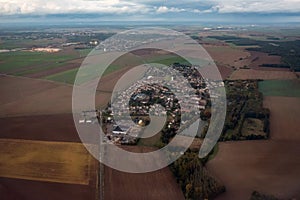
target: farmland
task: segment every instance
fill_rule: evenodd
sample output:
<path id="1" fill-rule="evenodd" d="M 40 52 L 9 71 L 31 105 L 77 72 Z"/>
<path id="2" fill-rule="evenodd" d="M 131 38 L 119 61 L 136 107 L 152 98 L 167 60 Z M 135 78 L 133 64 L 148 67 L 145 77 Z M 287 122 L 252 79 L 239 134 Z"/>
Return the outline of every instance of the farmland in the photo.
<path id="1" fill-rule="evenodd" d="M 299 105 L 300 97 L 291 97 L 273 96 L 265 97 L 264 106 L 268 107 L 271 111 L 271 117 L 270 115 L 271 124 L 270 122 L 271 139 L 278 140 L 299 141 L 300 137 L 299 121 L 298 116 L 300 112 L 300 103 Z"/>
<path id="2" fill-rule="evenodd" d="M 160 199 L 165 199 L 184 200 L 184 197 L 176 181 L 174 176 L 168 168 L 164 168 L 158 171 L 141 174 L 133 174 L 122 172 L 112 169 L 108 167 L 105 167 L 104 172 L 105 172 L 104 185 L 104 199 L 122 199 L 126 200 L 139 199 L 155 200 Z M 148 152 L 153 150 L 153 148 L 147 147 L 131 147 L 129 146 L 124 148 L 128 151 L 137 152 Z"/>
<path id="3" fill-rule="evenodd" d="M 263 40 L 259 40 L 247 37 L 242 38 L 233 36 L 225 35 L 221 36 L 210 36 L 211 38 L 218 39 L 224 41 L 228 43 L 233 43 L 234 45 L 243 46 L 250 46 L 252 45 L 257 47 L 253 47 L 245 48 L 250 51 L 255 51 L 267 53 L 271 55 L 274 55 L 279 56 L 283 59 L 280 60 L 292 70 L 294 71 L 298 71 L 300 70 L 299 65 L 299 55 L 298 53 L 300 40 L 288 41 L 282 41 L 279 39 L 274 41 Z M 281 67 L 280 65 L 274 66 L 277 67 Z"/>
<path id="4" fill-rule="evenodd" d="M 275 80 L 261 81 L 259 84 L 260 91 L 266 96 L 277 96 L 296 97 L 300 97 L 300 83 L 299 79 L 294 79 L 296 80 Z"/>
<path id="5" fill-rule="evenodd" d="M 59 67 L 65 64 L 69 60 L 76 58 L 76 52 L 71 53 L 67 51 L 66 53 L 60 53 L 62 52 L 54 53 L 35 52 L 25 51 L 15 51 L 17 52 L 0 53 L 0 60 L 4 60 L 0 67 L 0 72 L 15 75 L 26 75 L 39 72 L 53 68 Z"/>
<path id="6" fill-rule="evenodd" d="M 215 158 L 207 163 L 207 168 L 226 185 L 226 192 L 215 199 L 221 200 L 238 199 L 250 199 L 251 193 L 255 190 L 257 190 L 267 194 L 271 194 L 279 198 L 285 199 L 292 198 L 299 198 L 299 184 L 300 173 L 298 169 L 300 166 L 300 162 L 298 154 L 300 150 L 298 142 L 292 141 L 269 141 L 253 141 L 233 142 L 219 143 L 219 151 Z"/>
<path id="7" fill-rule="evenodd" d="M 202 46 L 207 50 L 211 57 L 215 60 L 217 65 L 224 65 L 231 68 L 231 67 L 235 67 L 239 68 L 242 67 L 247 64 L 247 62 L 246 58 L 250 56 L 250 53 L 240 48 L 234 48 L 230 46 L 223 46 L 225 45 L 220 46 L 212 45 L 206 45 L 208 44 Z"/>
<path id="8" fill-rule="evenodd" d="M 24 140 L 1 139 L 0 142 L 1 146 L 0 150 L 1 156 L 0 163 L 0 175 L 1 177 L 43 181 L 52 182 L 88 185 L 91 178 L 91 172 L 94 167 L 95 163 L 82 144 L 61 142 L 47 142 Z"/>
<path id="9" fill-rule="evenodd" d="M 229 98 L 229 110 L 236 121 L 238 129 L 231 129 L 220 138 L 224 140 L 234 140 L 260 137 L 267 140 L 235 141 L 219 142 L 205 164 L 203 169 L 199 167 L 199 158 L 189 157 L 189 153 L 175 164 L 172 171 L 167 167 L 158 171 L 144 174 L 131 174 L 118 171 L 105 166 L 103 172 L 103 184 L 97 185 L 99 169 L 99 165 L 80 143 L 80 139 L 74 126 L 72 115 L 72 88 L 77 71 L 84 58 L 94 47 L 90 42 L 95 40 L 100 41 L 113 34 L 79 30 L 71 30 L 48 34 L 55 38 L 24 39 L 25 36 L 35 38 L 43 34 L 36 32 L 16 33 L 16 39 L 12 39 L 9 34 L 1 38 L 1 49 L 26 48 L 27 49 L 0 53 L 0 92 L 0 120 L 0 196 L 9 199 L 54 200 L 72 199 L 78 200 L 99 198 L 98 191 L 103 192 L 104 200 L 119 199 L 150 199 L 182 199 L 199 195 L 200 188 L 209 192 L 209 197 L 214 197 L 214 193 L 219 194 L 215 199 L 249 199 L 254 190 L 284 199 L 299 198 L 300 163 L 299 156 L 299 113 L 299 72 L 293 72 L 297 67 L 291 57 L 273 45 L 282 45 L 285 50 L 298 49 L 293 43 L 297 38 L 291 32 L 279 33 L 253 29 L 249 31 L 191 31 L 215 61 L 223 78 L 239 83 L 249 79 L 263 79 L 257 84 L 262 96 L 255 90 L 254 99 L 249 88 L 239 85 L 227 93 Z M 148 61 L 168 65 L 178 62 L 185 63 L 183 59 L 163 51 L 138 51 L 129 53 L 114 62 L 99 82 L 95 99 L 98 108 L 106 106 L 114 86 L 124 74 L 135 66 Z M 241 123 L 245 109 L 252 106 L 260 111 L 267 107 L 270 111 L 270 134 L 268 140 L 264 127 L 264 120 L 249 116 Z M 136 152 L 147 152 L 161 145 L 161 135 L 157 133 L 154 137 L 140 140 L 137 146 L 123 146 L 126 150 Z M 34 47 L 49 47 L 62 49 L 57 52 L 51 53 L 31 51 Z M 198 151 L 203 139 L 196 138 L 191 147 L 192 151 Z M 128 81 L 133 83 L 142 70 L 133 72 Z M 200 168 L 204 173 L 203 180 L 197 182 Z M 190 188 L 193 183 L 198 184 L 197 188 Z M 200 183 L 212 187 L 198 187 Z M 242 107 L 243 97 L 247 105 Z M 193 163 L 193 168 L 185 163 Z M 242 109 L 236 113 L 240 105 Z"/>
<path id="10" fill-rule="evenodd" d="M 63 200 L 67 198 L 71 198 L 75 200 L 86 199 L 92 199 L 96 198 L 97 192 L 97 180 L 95 179 L 98 164 L 80 143 L 62 142 L 51 142 L 31 140 L 11 139 L 0 139 L 0 150 L 1 154 L 0 163 L 0 190 L 1 198 L 8 199 L 21 199 L 28 198 L 35 200 L 45 199 L 50 200 L 54 199 Z M 11 124 L 7 127 L 17 127 L 17 124 Z M 31 136 L 37 132 L 30 132 Z M 48 134 L 48 140 L 51 139 L 50 134 Z M 16 130 L 15 133 L 23 133 Z M 11 133 L 4 130 L 7 134 Z M 30 134 L 26 136 L 30 138 Z M 11 120 L 5 119 L 9 122 Z M 55 130 L 61 133 L 59 130 Z"/>
<path id="11" fill-rule="evenodd" d="M 0 118 L 0 126 L 3 127 L 0 136 L 1 138 L 12 139 L 34 140 L 41 141 L 46 141 L 69 142 L 80 142 L 80 139 L 73 124 L 73 118 L 71 114 L 63 114 L 47 115 L 42 115 L 34 116 L 28 116 L 10 117 Z M 60 134 L 53 134 L 57 132 Z"/>
<path id="12" fill-rule="evenodd" d="M 224 182 L 227 191 L 216 199 L 245 199 L 250 198 L 251 193 L 255 190 L 257 190 L 267 194 L 271 194 L 281 199 L 294 198 L 299 198 L 299 186 L 300 173 L 298 169 L 300 166 L 300 160 L 298 155 L 300 151 L 299 145 L 300 131 L 298 126 L 299 122 L 298 117 L 300 113 L 299 98 L 292 97 L 272 96 L 264 97 L 264 107 L 268 108 L 271 112 L 270 119 L 270 140 L 260 141 L 253 141 L 233 142 L 219 143 L 219 152 L 213 160 L 209 161 L 207 165 L 209 170 Z"/>
<path id="13" fill-rule="evenodd" d="M 265 80 L 282 79 L 295 79 L 297 78 L 294 72 L 288 71 L 277 71 L 263 70 L 245 69 L 239 69 L 232 73 L 232 74 L 229 79 L 232 80 L 238 80 L 257 79 Z"/>

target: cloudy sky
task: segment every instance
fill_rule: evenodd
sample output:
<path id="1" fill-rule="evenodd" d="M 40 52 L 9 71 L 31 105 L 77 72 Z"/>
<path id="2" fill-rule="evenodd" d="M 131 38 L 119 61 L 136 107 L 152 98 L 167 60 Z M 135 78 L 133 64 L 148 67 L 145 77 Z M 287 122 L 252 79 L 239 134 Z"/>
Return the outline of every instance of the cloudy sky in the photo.
<path id="1" fill-rule="evenodd" d="M 170 19 L 174 20 L 178 19 L 193 20 L 202 16 L 208 16 L 215 19 L 222 18 L 222 16 L 230 16 L 233 18 L 237 16 L 266 16 L 270 18 L 270 16 L 277 16 L 277 18 L 288 17 L 295 19 L 299 19 L 300 13 L 300 0 L 0 0 L 0 19 L 7 19 L 15 17 L 23 17 L 68 16 L 76 15 L 77 17 L 95 16 L 101 17 L 104 19 L 137 20 L 166 20 Z"/>

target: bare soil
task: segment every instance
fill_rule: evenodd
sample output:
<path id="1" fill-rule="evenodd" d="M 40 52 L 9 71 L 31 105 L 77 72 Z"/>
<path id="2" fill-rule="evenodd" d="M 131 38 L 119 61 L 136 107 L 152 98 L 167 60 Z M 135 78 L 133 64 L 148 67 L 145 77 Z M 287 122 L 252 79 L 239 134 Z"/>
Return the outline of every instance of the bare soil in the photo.
<path id="1" fill-rule="evenodd" d="M 295 74 L 295 73 L 288 71 L 272 71 L 266 70 L 268 71 L 249 69 L 239 69 L 235 71 L 234 71 L 230 77 L 229 79 L 234 80 L 238 80 L 243 79 L 241 80 L 252 79 L 273 80 L 274 79 L 295 79 L 297 78 Z"/>
<path id="2" fill-rule="evenodd" d="M 181 190 L 169 168 L 167 167 L 157 171 L 148 173 L 140 174 L 135 174 L 122 172 L 112 169 L 108 167 L 105 167 L 104 192 L 104 199 L 111 200 L 138 200 L 142 199 L 147 200 L 170 199 L 175 200 L 185 200 Z M 125 147 L 125 149 L 134 152 L 148 152 L 153 150 L 153 149 L 145 147 L 131 146 L 133 147 Z"/>
<path id="3" fill-rule="evenodd" d="M 58 114 L 56 115 L 46 115 L 32 116 L 12 117 L 0 118 L 0 123 L 1 129 L 0 138 L 23 139 L 31 140 L 52 141 L 78 142 L 80 142 L 80 139 L 75 128 L 73 120 L 72 114 Z"/>
<path id="4" fill-rule="evenodd" d="M 300 113 L 300 98 L 292 97 L 284 97 L 268 96 L 264 98 L 264 107 L 269 108 L 271 112 L 270 119 L 270 129 L 271 133 L 270 136 L 272 140 L 287 140 L 300 141 L 300 117 L 299 119 Z"/>
<path id="5" fill-rule="evenodd" d="M 17 77 L 4 75 L 0 75 L 0 93 L 1 91 L 0 100 L 0 104 L 1 106 L 6 103 L 18 100 L 19 99 L 42 92 L 46 90 L 54 88 L 59 86 L 59 84 L 57 84 L 47 81 L 43 81 L 30 79 L 21 77 Z"/>
<path id="6" fill-rule="evenodd" d="M 248 65 L 249 62 L 247 58 L 250 57 L 250 53 L 249 52 L 245 50 L 240 48 L 236 48 L 229 46 L 225 46 L 207 45 L 203 45 L 203 46 L 205 49 L 210 55 L 217 65 L 224 65 L 228 67 L 232 67 L 233 66 L 237 68 L 243 67 L 244 65 Z"/>
<path id="7" fill-rule="evenodd" d="M 248 52 L 252 55 L 247 59 L 250 61 L 249 67 L 253 68 L 254 69 L 262 69 L 266 70 L 269 68 L 267 67 L 261 67 L 261 65 L 266 64 L 281 64 L 281 58 L 280 56 L 268 55 L 267 53 L 254 51 L 250 51 Z M 272 72 L 274 69 L 277 70 L 284 71 L 288 71 L 288 69 L 280 68 L 271 68 Z"/>
<path id="8" fill-rule="evenodd" d="M 86 185 L 66 184 L 50 182 L 46 182 L 26 180 L 19 179 L 5 178 L 0 177 L 0 193 L 1 199 L 6 200 L 42 200 L 40 199 L 47 200 L 64 200 L 68 199 L 77 200 L 87 200 L 96 198 L 95 187 L 94 185 Z"/>
<path id="9" fill-rule="evenodd" d="M 225 185 L 227 191 L 216 198 L 218 200 L 249 199 L 253 191 L 256 190 L 266 194 L 271 194 L 282 199 L 299 198 L 300 182 L 300 159 L 299 155 L 300 151 L 300 143 L 293 141 L 254 141 L 232 142 L 225 142 L 219 143 L 219 149 L 218 153 L 214 159 L 208 162 L 207 166 L 209 171 L 222 181 Z"/>
<path id="10" fill-rule="evenodd" d="M 270 117 L 271 131 L 270 135 L 271 139 L 258 141 L 228 142 L 219 142 L 219 152 L 214 159 L 208 162 L 207 166 L 209 170 L 219 178 L 226 185 L 226 192 L 215 199 L 220 200 L 243 199 L 249 199 L 252 192 L 256 190 L 266 194 L 271 194 L 280 199 L 296 199 L 300 198 L 300 156 L 300 137 L 299 132 L 300 98 L 282 97 L 264 97 L 264 106 L 270 109 L 271 113 Z"/>

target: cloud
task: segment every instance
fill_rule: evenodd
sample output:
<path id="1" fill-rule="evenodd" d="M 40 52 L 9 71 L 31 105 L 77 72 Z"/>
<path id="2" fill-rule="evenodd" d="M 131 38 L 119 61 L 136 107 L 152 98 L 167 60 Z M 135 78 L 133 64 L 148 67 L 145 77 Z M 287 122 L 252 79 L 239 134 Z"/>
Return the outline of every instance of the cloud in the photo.
<path id="1" fill-rule="evenodd" d="M 173 7 L 167 8 L 169 7 L 164 6 L 160 6 L 157 10 L 157 13 L 161 13 L 176 12 L 182 12 L 187 11 L 185 9 L 181 9 Z"/>
<path id="2" fill-rule="evenodd" d="M 79 13 L 97 13 L 101 14 L 110 13 L 116 14 L 129 13 L 145 13 L 149 11 L 149 9 L 146 5 L 127 1 L 113 0 L 59 0 L 47 0 L 49 1 L 41 0 L 0 0 L 0 14 L 5 15 L 12 15 L 33 14 L 37 15 L 42 14 L 56 14 Z"/>
<path id="3" fill-rule="evenodd" d="M 86 0 L 0 0 L 0 15 L 33 15 L 56 14 L 79 14 L 83 13 L 114 14 L 122 14 L 141 15 L 139 14 L 150 16 L 158 14 L 186 12 L 184 13 L 242 13 L 246 12 L 253 13 L 298 13 L 300 16 L 300 0 L 183 0 L 173 0 L 171 1 L 163 0 Z"/>
<path id="4" fill-rule="evenodd" d="M 300 12 L 300 0 L 242 0 L 244 1 L 238 0 L 212 0 L 212 2 L 216 5 L 212 6 L 211 10 L 214 11 L 221 13 L 242 13 L 246 12 L 251 13 L 293 13 Z"/>

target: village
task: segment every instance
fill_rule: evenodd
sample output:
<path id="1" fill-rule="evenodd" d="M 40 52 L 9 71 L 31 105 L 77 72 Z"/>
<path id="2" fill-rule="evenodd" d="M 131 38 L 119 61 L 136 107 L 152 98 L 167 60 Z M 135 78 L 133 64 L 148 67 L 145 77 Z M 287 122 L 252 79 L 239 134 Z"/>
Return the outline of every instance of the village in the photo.
<path id="1" fill-rule="evenodd" d="M 176 70 L 187 80 L 191 87 L 184 86 L 178 81 L 179 77 L 175 75 L 166 74 L 168 70 L 164 71 L 156 68 L 150 68 L 146 71 L 147 76 L 136 82 L 128 88 L 117 94 L 118 97 L 114 99 L 112 103 L 107 106 L 104 110 L 98 111 L 96 115 L 86 115 L 86 111 L 84 112 L 85 120 L 79 121 L 82 123 L 95 123 L 95 116 L 99 116 L 99 120 L 101 124 L 105 134 L 102 142 L 123 145 L 134 145 L 138 142 L 138 138 L 143 134 L 140 128 L 146 126 L 150 123 L 150 119 L 149 114 L 156 116 L 165 116 L 167 119 L 163 132 L 167 132 L 170 137 L 174 136 L 181 126 L 187 127 L 200 117 L 200 113 L 205 110 L 210 103 L 210 96 L 208 88 L 219 87 L 223 87 L 223 82 L 210 81 L 201 77 L 195 67 L 191 66 L 175 63 L 169 67 Z M 157 79 L 162 82 L 166 81 L 173 86 L 171 89 L 163 85 L 157 84 Z M 130 118 L 122 117 L 128 110 L 129 105 Z M 127 99 L 128 94 L 132 94 L 128 104 Z M 192 87 L 194 94 L 187 93 Z M 137 126 L 131 126 L 133 121 Z M 176 95 L 180 94 L 180 101 Z M 121 119 L 116 122 L 115 118 Z M 111 105 L 113 106 L 118 109 L 113 109 Z"/>

